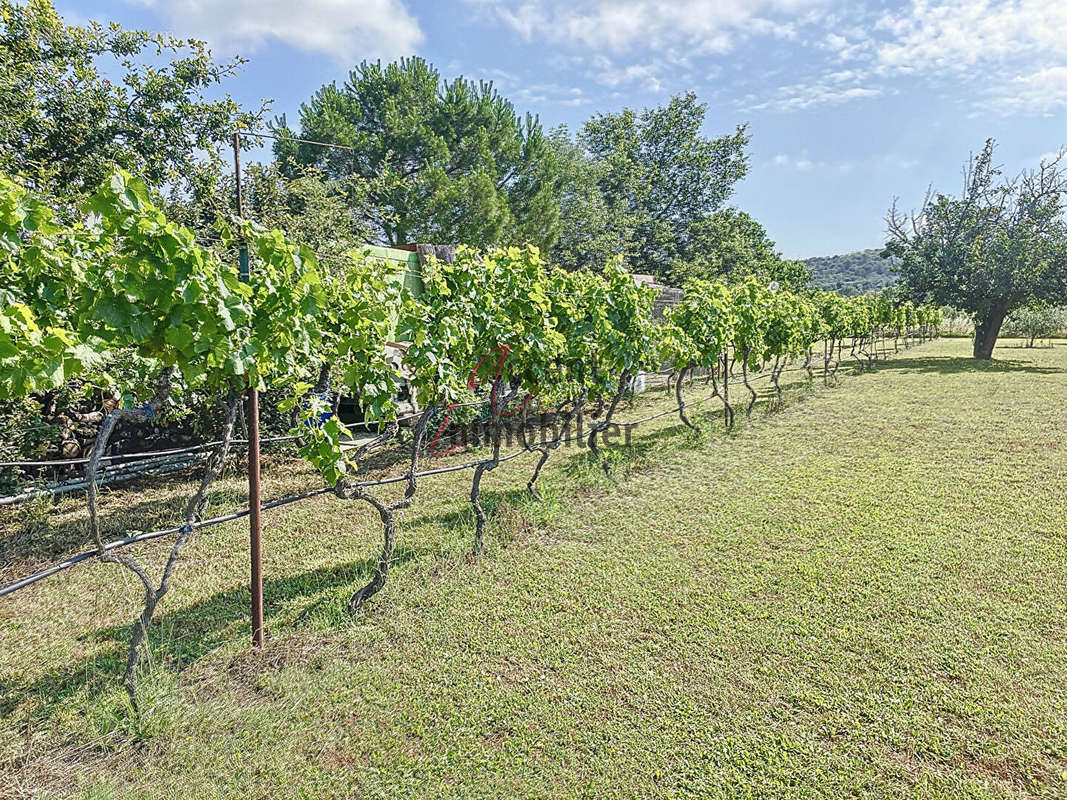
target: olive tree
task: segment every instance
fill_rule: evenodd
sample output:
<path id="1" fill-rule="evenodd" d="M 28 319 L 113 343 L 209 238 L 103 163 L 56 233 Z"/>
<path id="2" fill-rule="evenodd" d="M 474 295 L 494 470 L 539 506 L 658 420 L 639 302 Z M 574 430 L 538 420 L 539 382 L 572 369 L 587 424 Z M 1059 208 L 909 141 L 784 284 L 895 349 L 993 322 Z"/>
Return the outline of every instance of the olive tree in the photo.
<path id="1" fill-rule="evenodd" d="M 1039 303 L 1031 303 L 1015 310 L 1005 319 L 1004 328 L 1006 333 L 1027 339 L 1027 347 L 1033 347 L 1036 339 L 1049 338 L 1067 328 L 1067 308 Z"/>
<path id="2" fill-rule="evenodd" d="M 963 191 L 960 197 L 930 191 L 918 213 L 902 214 L 894 204 L 887 217 L 888 235 L 886 254 L 899 258 L 902 287 L 916 299 L 952 306 L 970 314 L 975 322 L 974 359 L 990 359 L 1005 317 L 1015 309 L 1034 301 L 1054 303 L 1067 301 L 1067 227 L 1064 220 L 1064 196 L 1067 191 L 1067 172 L 1060 157 L 1043 161 L 1037 169 L 1007 179 L 993 161 L 995 142 L 991 139 L 966 165 Z"/>

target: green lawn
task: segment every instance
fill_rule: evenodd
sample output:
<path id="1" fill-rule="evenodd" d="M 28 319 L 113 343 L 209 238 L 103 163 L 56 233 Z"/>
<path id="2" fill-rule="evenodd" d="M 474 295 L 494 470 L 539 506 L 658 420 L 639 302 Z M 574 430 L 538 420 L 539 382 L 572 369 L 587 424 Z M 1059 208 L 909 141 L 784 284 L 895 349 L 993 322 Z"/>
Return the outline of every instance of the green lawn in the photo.
<path id="1" fill-rule="evenodd" d="M 762 406 L 729 438 L 708 418 L 704 437 L 690 434 L 671 416 L 640 430 L 616 485 L 601 478 L 577 449 L 560 451 L 544 473 L 545 503 L 530 503 L 522 492 L 533 458 L 517 459 L 490 473 L 484 484 L 495 506 L 486 555 L 468 564 L 471 527 L 465 473 L 425 480 L 403 527 L 397 567 L 385 589 L 354 622 L 340 611 L 346 598 L 368 576 L 380 535 L 368 505 L 326 497 L 287 507 L 266 516 L 266 592 L 271 640 L 262 654 L 247 648 L 246 528 L 237 522 L 195 539 L 156 621 L 140 719 L 125 707 L 118 666 L 139 595 L 128 573 L 104 563 L 74 569 L 0 603 L 0 795 L 175 798 L 478 797 L 1067 797 L 1067 346 L 1030 350 L 1003 342 L 992 365 L 971 362 L 966 340 L 942 340 L 909 351 L 865 374 L 845 374 L 836 389 L 792 387 L 785 409 L 770 414 Z M 86 542 L 78 504 L 68 500 L 47 519 L 29 510 L 4 522 L 8 576 Z M 112 528 L 150 527 L 169 513 L 183 486 L 174 481 L 143 495 L 113 492 L 106 506 Z M 269 497 L 312 482 L 307 473 L 278 462 L 267 469 Z M 241 501 L 239 479 L 225 483 L 219 507 Z M 159 561 L 166 544 L 141 549 Z"/>

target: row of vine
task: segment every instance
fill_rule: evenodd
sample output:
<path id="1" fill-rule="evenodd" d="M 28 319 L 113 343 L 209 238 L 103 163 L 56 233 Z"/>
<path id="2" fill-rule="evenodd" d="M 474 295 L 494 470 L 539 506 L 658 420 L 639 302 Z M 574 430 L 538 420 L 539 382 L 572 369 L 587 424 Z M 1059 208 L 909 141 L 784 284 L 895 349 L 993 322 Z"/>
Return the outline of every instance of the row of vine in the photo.
<path id="1" fill-rule="evenodd" d="M 686 380 L 702 373 L 721 400 L 725 425 L 735 424 L 730 389 L 739 372 L 750 412 L 757 397 L 749 376 L 767 368 L 780 398 L 780 377 L 787 364 L 800 361 L 812 378 L 815 350 L 821 343 L 823 380 L 832 380 L 849 341 L 849 356 L 869 363 L 902 336 L 935 334 L 940 312 L 882 295 L 847 298 L 826 291 L 799 295 L 749 280 L 735 285 L 694 280 L 685 286 L 684 299 L 660 320 L 653 319 L 654 289 L 639 284 L 614 260 L 599 274 L 549 268 L 532 246 L 479 252 L 460 247 L 451 263 L 433 260 L 423 270 L 424 292 L 413 296 L 385 263 L 351 252 L 347 270 L 325 270 L 310 250 L 245 220 L 236 220 L 218 230 L 220 248 L 201 246 L 191 232 L 167 219 L 141 182 L 118 170 L 78 213 L 54 209 L 9 178 L 0 180 L 0 399 L 28 396 L 76 378 L 119 390 L 120 399 L 101 427 L 86 472 L 91 533 L 101 560 L 127 567 L 144 587 L 144 609 L 134 626 L 125 675 L 125 687 L 136 704 L 137 672 L 147 627 L 172 578 L 229 448 L 241 394 L 247 386 L 285 390 L 285 409 L 300 419 L 301 452 L 339 497 L 369 503 L 381 518 L 384 541 L 375 576 L 348 601 L 352 613 L 384 585 L 396 542 L 398 516 L 413 502 L 433 420 L 441 418 L 437 432 L 471 405 L 485 402 L 488 455 L 474 467 L 470 497 L 475 519 L 473 555 L 483 549 L 487 518 L 480 494 L 483 477 L 499 465 L 503 431 L 537 405 L 564 421 L 554 439 L 525 444 L 540 456 L 527 486 L 536 497 L 538 475 L 576 415 L 588 412 L 595 420 L 586 439 L 594 457 L 610 472 L 598 442 L 640 374 L 670 367 L 680 420 L 696 429 L 683 396 Z M 110 436 L 123 420 L 154 419 L 194 397 L 216 401 L 224 419 L 222 443 L 208 463 L 158 581 L 133 557 L 104 549 L 97 506 L 97 476 Z M 418 408 L 402 497 L 388 502 L 358 480 L 368 454 L 393 442 L 402 430 L 397 395 L 406 379 Z M 323 415 L 323 389 L 331 385 L 355 396 L 379 435 L 353 450 L 350 432 L 336 416 Z M 250 281 L 243 284 L 226 254 L 240 241 L 250 249 Z M 387 356 L 387 342 L 405 342 L 404 376 Z"/>

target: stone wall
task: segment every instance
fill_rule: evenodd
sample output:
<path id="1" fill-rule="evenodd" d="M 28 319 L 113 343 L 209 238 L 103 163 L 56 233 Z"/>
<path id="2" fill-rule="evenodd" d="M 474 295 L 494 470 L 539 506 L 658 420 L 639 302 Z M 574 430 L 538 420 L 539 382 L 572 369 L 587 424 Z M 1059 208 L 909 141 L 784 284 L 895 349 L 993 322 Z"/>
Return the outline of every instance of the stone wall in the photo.
<path id="1" fill-rule="evenodd" d="M 653 319 L 661 319 L 667 307 L 679 303 L 683 297 L 682 289 L 668 286 L 657 283 L 654 276 L 646 274 L 633 274 L 634 279 L 640 284 L 644 284 L 658 291 L 658 294 L 654 302 L 653 313 Z"/>

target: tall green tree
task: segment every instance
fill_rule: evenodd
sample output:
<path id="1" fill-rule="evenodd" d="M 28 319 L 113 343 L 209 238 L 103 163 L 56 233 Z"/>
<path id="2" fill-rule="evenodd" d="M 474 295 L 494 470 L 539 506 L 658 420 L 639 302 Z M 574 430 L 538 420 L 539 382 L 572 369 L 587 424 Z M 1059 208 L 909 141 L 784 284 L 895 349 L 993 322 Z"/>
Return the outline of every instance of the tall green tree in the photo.
<path id="1" fill-rule="evenodd" d="M 1007 180 L 993 161 L 995 144 L 991 138 L 967 164 L 962 196 L 929 193 L 920 211 L 909 216 L 892 207 L 887 217 L 889 238 L 886 253 L 899 258 L 902 287 L 918 300 L 931 300 L 940 305 L 949 305 L 969 313 L 975 322 L 974 359 L 990 359 L 1004 319 L 1011 311 L 1035 300 L 1056 304 L 1067 301 L 1067 226 L 1064 219 L 1064 199 L 1067 192 L 1067 171 L 1062 164 L 1063 153 L 1057 158 L 1042 162 L 1038 169 Z"/>
<path id="2" fill-rule="evenodd" d="M 255 126 L 263 110 L 244 111 L 228 96 L 208 98 L 243 61 L 216 62 L 203 42 L 93 22 L 83 26 L 65 24 L 49 0 L 0 0 L 0 170 L 71 205 L 94 190 L 116 165 L 137 174 L 153 189 L 176 184 L 202 186 L 210 183 L 220 171 L 215 160 L 235 129 Z"/>
<path id="3" fill-rule="evenodd" d="M 284 171 L 276 161 L 266 165 L 253 163 L 242 170 L 243 216 L 266 228 L 283 231 L 292 242 L 309 247 L 330 273 L 343 272 L 352 262 L 345 255 L 355 249 L 360 249 L 374 237 L 365 219 L 353 210 L 353 198 L 359 205 L 370 189 L 358 178 L 342 181 L 329 180 L 316 168 L 303 166 Z M 214 221 L 220 218 L 231 218 L 236 212 L 236 192 L 232 173 L 223 173 L 215 182 L 210 193 L 192 199 L 180 191 L 170 198 L 168 212 L 171 219 L 198 232 L 210 241 L 216 239 Z"/>
<path id="4" fill-rule="evenodd" d="M 534 116 L 519 117 L 512 105 L 488 82 L 443 79 L 437 69 L 420 57 L 387 64 L 363 62 L 353 70 L 344 86 L 323 85 L 300 109 L 300 137 L 347 146 L 347 150 L 290 142 L 278 142 L 275 153 L 285 170 L 297 165 L 315 166 L 332 179 L 360 178 L 372 188 L 360 208 L 382 244 L 396 244 L 423 241 L 465 243 L 479 248 L 500 243 L 532 243 L 547 249 L 558 235 L 557 169 L 540 123 Z M 282 118 L 279 132 L 289 132 Z"/>
<path id="5" fill-rule="evenodd" d="M 783 258 L 761 224 L 747 213 L 734 208 L 724 208 L 693 222 L 687 227 L 679 244 L 678 253 L 672 260 L 667 278 L 673 285 L 680 286 L 692 278 L 711 280 L 718 277 L 737 282 L 751 276 L 764 283 L 775 281 L 784 288 L 796 291 L 808 285 L 812 274 L 802 262 Z"/>
<path id="6" fill-rule="evenodd" d="M 601 181 L 605 179 L 608 167 L 606 163 L 593 160 L 580 144 L 571 135 L 566 126 L 559 126 L 550 133 L 549 142 L 561 177 L 559 192 L 559 238 L 551 254 L 552 262 L 569 271 L 585 270 L 596 271 L 601 270 L 611 257 L 628 252 L 630 242 L 634 233 L 632 216 L 628 214 L 623 204 L 611 201 L 601 190 Z"/>
<path id="7" fill-rule="evenodd" d="M 584 124 L 576 142 L 588 160 L 564 182 L 578 199 L 593 199 L 599 193 L 599 201 L 574 203 L 571 211 L 585 216 L 566 220 L 562 226 L 569 236 L 561 240 L 555 254 L 559 261 L 585 267 L 604 262 L 605 256 L 624 254 L 631 269 L 667 278 L 675 261 L 682 256 L 689 227 L 721 207 L 748 169 L 745 149 L 749 140 L 745 125 L 739 126 L 732 134 L 710 139 L 703 134 L 707 107 L 691 93 L 672 98 L 668 104 L 638 112 L 628 108 L 616 113 L 597 114 Z M 614 238 L 621 250 L 606 253 L 598 249 Z"/>

